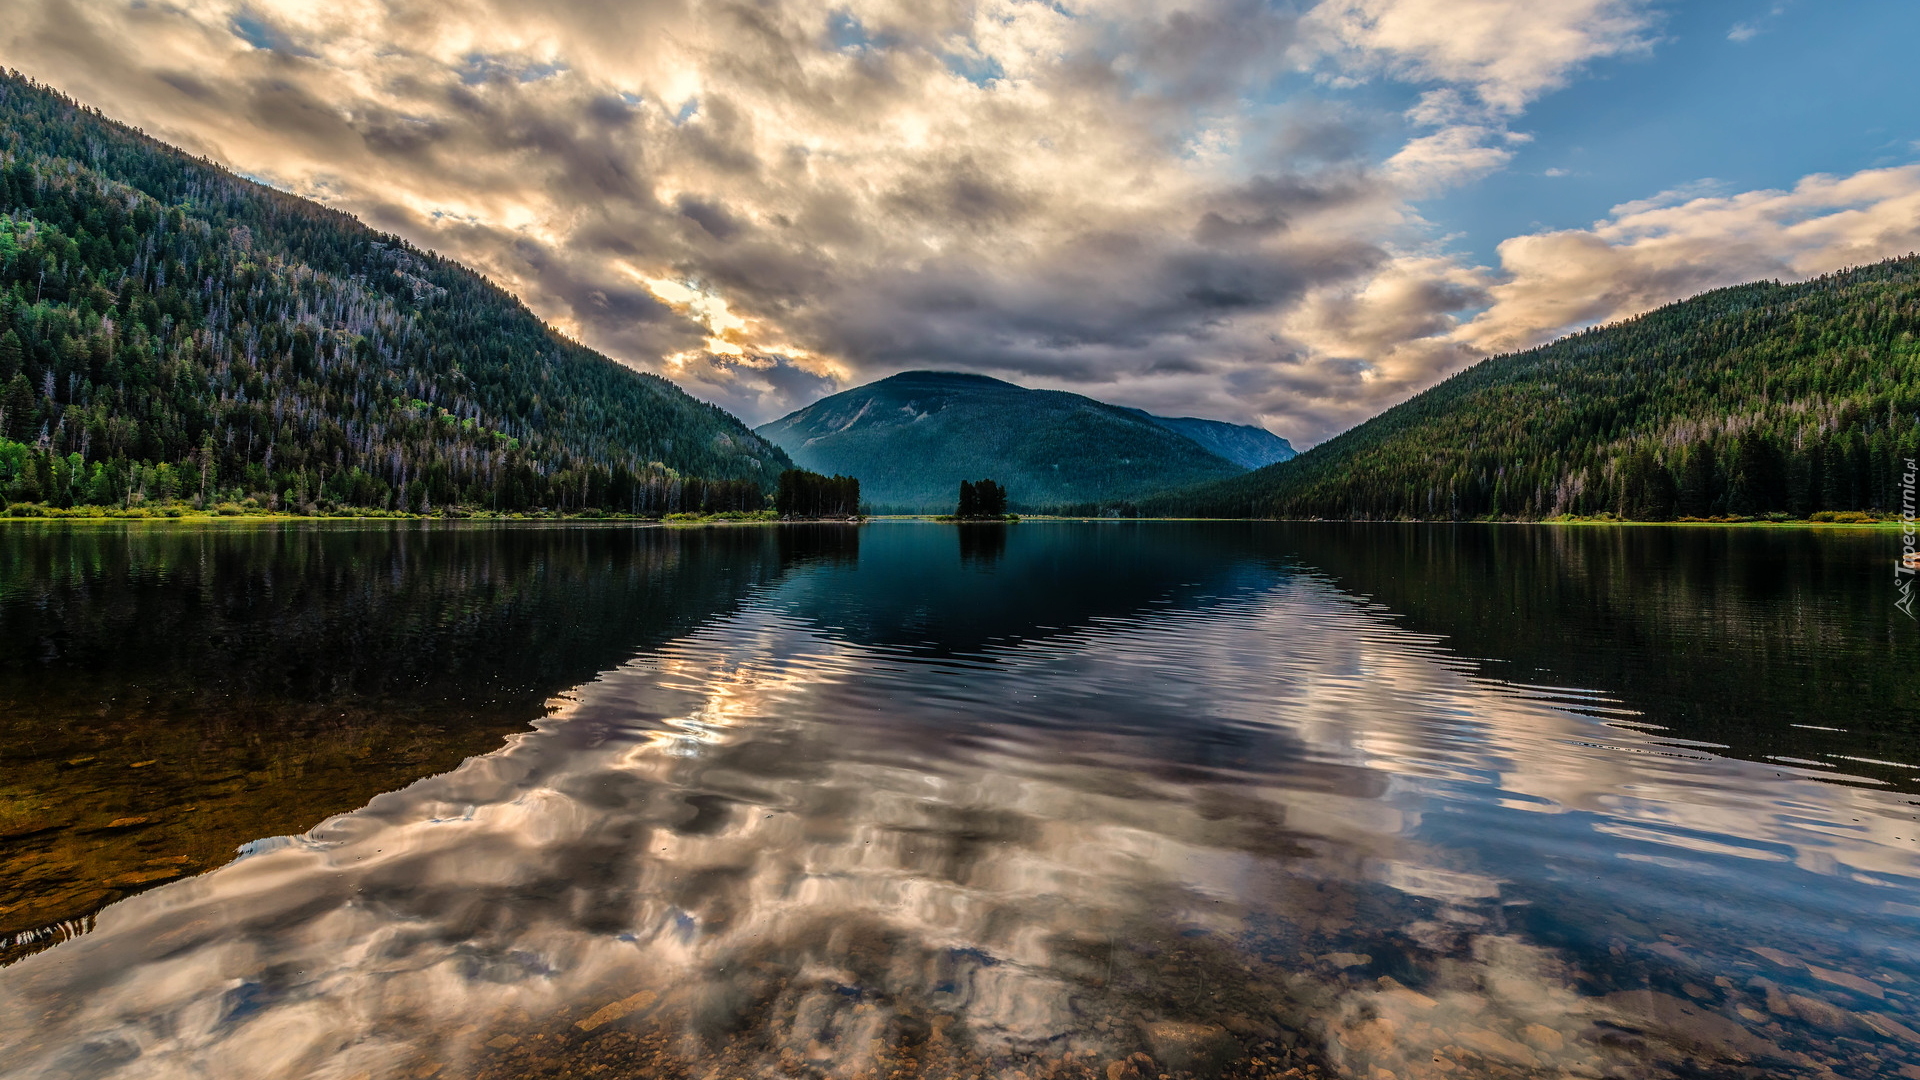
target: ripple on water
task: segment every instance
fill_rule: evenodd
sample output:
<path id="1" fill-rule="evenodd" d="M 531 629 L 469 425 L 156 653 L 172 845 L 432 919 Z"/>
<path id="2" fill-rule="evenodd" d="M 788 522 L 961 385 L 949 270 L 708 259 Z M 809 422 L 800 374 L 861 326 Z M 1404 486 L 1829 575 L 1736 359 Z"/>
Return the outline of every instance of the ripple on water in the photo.
<path id="1" fill-rule="evenodd" d="M 107 908 L 94 931 L 12 966 L 0 982 L 0 1063 L 19 1076 L 1000 1076 L 1142 1080 L 1173 1072 L 1242 1076 L 1920 1076 L 1913 814 L 1901 796 L 1720 756 L 1638 723 L 1618 696 L 1496 679 L 1316 575 L 1278 573 L 1191 605 L 1015 635 L 955 652 L 858 639 L 846 618 L 809 618 L 805 574 L 558 697 L 533 732 L 220 868 Z"/>

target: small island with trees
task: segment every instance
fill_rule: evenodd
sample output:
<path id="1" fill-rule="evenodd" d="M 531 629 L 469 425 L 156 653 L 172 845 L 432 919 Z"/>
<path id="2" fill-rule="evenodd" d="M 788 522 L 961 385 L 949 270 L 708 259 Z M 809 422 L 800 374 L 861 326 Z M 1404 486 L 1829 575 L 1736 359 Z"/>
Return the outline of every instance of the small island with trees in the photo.
<path id="1" fill-rule="evenodd" d="M 1017 521 L 1018 517 L 1007 512 L 1008 496 L 1004 487 L 992 479 L 983 479 L 978 481 L 961 481 L 957 508 L 954 514 L 941 519 L 966 522 L 996 522 Z"/>

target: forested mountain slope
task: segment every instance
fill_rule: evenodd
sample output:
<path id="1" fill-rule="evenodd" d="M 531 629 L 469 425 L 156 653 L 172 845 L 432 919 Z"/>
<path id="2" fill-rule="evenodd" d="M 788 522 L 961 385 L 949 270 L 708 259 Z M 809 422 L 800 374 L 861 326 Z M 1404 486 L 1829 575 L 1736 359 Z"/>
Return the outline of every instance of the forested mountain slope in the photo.
<path id="1" fill-rule="evenodd" d="M 1084 508 L 1134 499 L 1168 486 L 1235 475 L 1243 469 L 1140 413 L 1066 392 L 1033 390 L 984 376 L 924 371 L 904 373 L 833 395 L 755 430 L 788 452 L 805 469 L 858 476 L 866 503 L 878 512 L 953 512 L 961 480 L 995 479 L 1006 488 L 1013 510 Z"/>
<path id="2" fill-rule="evenodd" d="M 557 335 L 512 297 L 471 270 L 364 227 L 350 216 L 249 181 L 172 149 L 11 73 L 0 77 L 0 478 L 8 498 L 57 504 L 246 498 L 298 506 L 335 504 L 403 509 L 460 504 L 493 508 L 698 509 L 701 501 L 748 502 L 756 509 L 788 459 L 728 414 Z"/>
<path id="3" fill-rule="evenodd" d="M 1606 513 L 1644 520 L 1899 509 L 1901 462 L 1920 455 L 1920 258 L 1909 256 L 1792 285 L 1758 283 L 1717 290 L 1535 349 L 1487 360 L 1285 464 L 1154 498 L 1144 508 L 1162 514 L 1380 519 L 1537 518 Z"/>

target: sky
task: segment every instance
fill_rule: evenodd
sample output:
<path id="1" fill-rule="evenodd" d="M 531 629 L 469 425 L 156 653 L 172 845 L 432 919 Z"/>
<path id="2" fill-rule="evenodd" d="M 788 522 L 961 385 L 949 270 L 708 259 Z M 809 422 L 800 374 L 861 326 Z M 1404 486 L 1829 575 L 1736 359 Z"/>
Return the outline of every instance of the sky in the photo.
<path id="1" fill-rule="evenodd" d="M 1906 74 L 1920 31 L 1920 5 L 1907 0 L 822 0 L 7 0 L 0 61 L 148 133 L 476 267 L 570 336 L 760 424 L 833 392 L 907 369 L 970 371 L 1160 412 L 1256 423 L 1306 448 L 1483 359 L 1742 280 L 1794 280 L 1920 250 L 1920 102 Z"/>

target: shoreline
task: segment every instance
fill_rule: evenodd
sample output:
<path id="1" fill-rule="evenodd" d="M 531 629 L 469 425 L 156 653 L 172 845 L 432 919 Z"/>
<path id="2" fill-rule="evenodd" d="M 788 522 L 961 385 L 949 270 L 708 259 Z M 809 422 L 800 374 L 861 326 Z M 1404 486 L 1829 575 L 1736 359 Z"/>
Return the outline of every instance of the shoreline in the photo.
<path id="1" fill-rule="evenodd" d="M 1411 525 L 1529 526 L 1711 528 L 1878 529 L 1901 530 L 1903 522 L 1897 518 L 1876 521 L 1750 520 L 1716 521 L 1712 520 L 1658 521 L 1599 518 L 1580 518 L 1521 520 L 1379 519 L 1208 517 L 1106 517 L 1034 514 L 1022 514 L 1018 521 L 1029 522 L 1124 523 L 1137 522 L 1208 522 L 1233 523 Z M 870 515 L 869 521 L 921 521 L 943 524 L 956 524 L 950 519 L 923 514 L 919 515 Z M 991 522 L 964 522 L 968 524 L 995 524 Z"/>
<path id="2" fill-rule="evenodd" d="M 620 514 L 507 514 L 477 513 L 454 515 L 388 512 L 308 515 L 265 511 L 240 514 L 223 514 L 189 511 L 177 514 L 129 513 L 122 512 L 91 514 L 66 512 L 17 516 L 0 513 L 0 526 L 57 523 L 107 524 L 111 523 L 168 524 L 244 523 L 385 522 L 412 524 L 428 523 L 614 525 L 638 527 L 692 528 L 716 526 L 766 526 L 781 525 L 860 524 L 863 520 L 836 518 L 808 519 L 784 519 L 672 516 L 666 518 Z"/>
<path id="3" fill-rule="evenodd" d="M 0 525 L 38 523 L 132 523 L 155 524 L 352 522 L 611 525 L 678 528 L 923 522 L 944 525 L 1015 525 L 1024 522 L 1111 524 L 1162 522 L 1315 525 L 1395 525 L 1514 526 L 1665 528 L 1867 530 L 1903 531 L 1904 523 L 1898 518 L 1871 521 L 1757 520 L 1642 521 L 1606 518 L 1571 518 L 1532 520 L 1504 520 L 1168 517 L 1109 517 L 1025 514 L 1002 521 L 957 521 L 949 515 L 919 514 L 867 515 L 857 518 L 785 519 L 718 515 L 707 517 L 679 514 L 657 517 L 624 514 L 476 513 L 460 514 L 381 512 L 306 515 L 269 511 L 228 514 L 187 510 L 177 513 L 111 511 L 95 514 L 59 510 L 42 514 L 16 515 L 0 513 Z"/>

